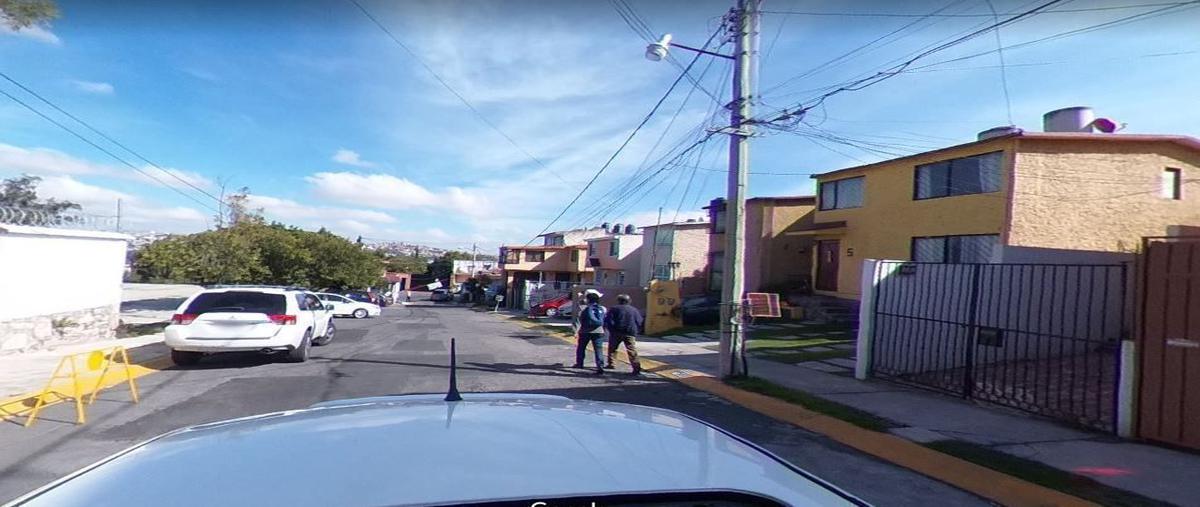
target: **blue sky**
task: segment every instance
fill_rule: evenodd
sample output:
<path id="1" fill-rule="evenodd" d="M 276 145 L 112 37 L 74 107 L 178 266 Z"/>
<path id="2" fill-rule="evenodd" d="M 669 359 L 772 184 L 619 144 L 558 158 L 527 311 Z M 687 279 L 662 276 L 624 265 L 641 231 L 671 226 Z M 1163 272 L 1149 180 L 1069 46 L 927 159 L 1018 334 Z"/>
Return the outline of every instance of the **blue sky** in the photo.
<path id="1" fill-rule="evenodd" d="M 678 68 L 642 58 L 645 43 L 607 2 L 363 2 L 364 6 L 522 149 L 517 148 L 478 118 L 346 0 L 224 3 L 171 1 L 98 3 L 62 0 L 62 17 L 47 27 L 0 35 L 0 70 L 153 161 L 210 193 L 247 186 L 270 218 L 311 229 L 324 226 L 343 234 L 459 247 L 524 242 L 540 230 L 590 178 L 678 75 Z M 1126 132 L 1200 135 L 1194 77 L 1200 75 L 1200 11 L 1194 4 L 1166 15 L 1004 51 L 1013 124 L 1039 131 L 1041 113 L 1061 107 L 1089 104 L 1100 115 L 1127 124 Z M 909 72 L 864 90 L 837 95 L 805 118 L 814 128 L 853 140 L 861 147 L 838 145 L 790 133 L 770 132 L 752 141 L 752 172 L 751 182 L 751 195 L 811 194 L 811 174 L 971 140 L 979 130 L 1010 123 L 995 53 Z M 992 20 L 978 16 L 925 19 L 853 57 L 800 79 L 789 79 L 911 22 L 916 18 L 783 14 L 779 11 L 813 12 L 990 14 L 985 1 L 835 2 L 766 0 L 763 16 L 759 110 L 784 107 L 815 95 L 812 90 L 884 68 L 891 61 Z M 129 229 L 186 232 L 211 227 L 212 210 L 143 176 L 0 95 L 0 178 L 26 172 L 44 176 L 43 196 L 75 200 L 95 214 L 112 214 L 120 197 Z M 648 225 L 663 206 L 666 218 L 693 216 L 707 200 L 724 194 L 725 140 L 719 138 L 616 201 L 602 195 L 702 125 L 715 125 L 712 99 L 684 82 L 557 228 L 609 221 Z M 679 43 L 698 45 L 709 37 L 730 2 L 629 1 L 654 33 L 671 31 Z M 1016 44 L 1162 7 L 1043 14 L 1001 30 L 1001 43 Z M 921 60 L 916 67 L 997 48 L 995 37 L 989 34 Z M 1148 0 L 1074 0 L 1051 8 L 1079 10 L 1153 3 Z M 718 59 L 699 80 L 709 94 L 723 91 L 729 65 Z M 0 88 L 67 123 L 51 109 L 6 81 Z M 207 205 L 214 201 L 151 168 L 146 170 Z M 76 125 L 75 129 L 139 167 L 146 164 Z M 1019 12 L 1038 3 L 992 0 L 999 13 Z M 701 59 L 691 73 L 699 77 L 709 61 Z"/>

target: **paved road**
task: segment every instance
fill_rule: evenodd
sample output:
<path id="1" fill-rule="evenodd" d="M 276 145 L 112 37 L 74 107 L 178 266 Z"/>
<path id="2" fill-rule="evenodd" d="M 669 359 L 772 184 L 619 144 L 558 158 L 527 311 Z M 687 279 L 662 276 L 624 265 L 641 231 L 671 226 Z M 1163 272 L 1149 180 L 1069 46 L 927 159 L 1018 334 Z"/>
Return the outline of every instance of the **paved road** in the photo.
<path id="1" fill-rule="evenodd" d="M 14 424 L 0 424 L 0 503 L 137 442 L 178 427 L 272 411 L 300 408 L 325 400 L 377 395 L 444 392 L 447 384 L 448 338 L 458 337 L 459 387 L 463 392 L 533 392 L 658 406 L 680 411 L 724 427 L 878 505 L 988 505 L 983 500 L 933 480 L 874 459 L 815 434 L 784 424 L 669 380 L 653 377 L 635 378 L 619 373 L 599 377 L 564 367 L 573 361 L 573 349 L 560 341 L 523 328 L 492 315 L 449 306 L 388 307 L 380 318 L 365 320 L 338 319 L 339 333 L 335 342 L 314 350 L 312 361 L 301 364 L 276 363 L 261 355 L 245 354 L 212 357 L 189 369 L 169 369 L 138 380 L 144 397 L 140 404 L 130 404 L 127 392 L 117 389 L 105 392 L 89 412 L 89 424 L 77 427 L 70 423 L 73 414 L 65 404 L 52 407 L 33 428 L 26 429 Z M 139 350 L 139 355 L 156 354 L 163 350 Z"/>

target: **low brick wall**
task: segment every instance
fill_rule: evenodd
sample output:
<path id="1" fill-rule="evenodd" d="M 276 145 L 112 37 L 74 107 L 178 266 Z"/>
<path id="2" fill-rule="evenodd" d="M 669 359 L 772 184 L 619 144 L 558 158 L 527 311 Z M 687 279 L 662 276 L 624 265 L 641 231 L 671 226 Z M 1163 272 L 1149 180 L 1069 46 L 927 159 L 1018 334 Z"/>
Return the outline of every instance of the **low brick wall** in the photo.
<path id="1" fill-rule="evenodd" d="M 0 321 L 0 355 L 43 350 L 62 345 L 74 344 L 114 339 L 119 317 L 115 307 L 106 305 L 92 308 L 31 317 L 5 319 Z"/>

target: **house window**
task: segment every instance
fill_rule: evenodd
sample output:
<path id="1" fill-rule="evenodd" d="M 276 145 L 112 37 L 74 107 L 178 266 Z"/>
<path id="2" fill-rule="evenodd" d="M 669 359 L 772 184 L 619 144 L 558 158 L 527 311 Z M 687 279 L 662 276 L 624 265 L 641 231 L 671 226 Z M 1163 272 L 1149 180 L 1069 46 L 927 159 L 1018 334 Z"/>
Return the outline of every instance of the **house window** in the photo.
<path id="1" fill-rule="evenodd" d="M 547 246 L 561 246 L 565 244 L 565 240 L 564 236 L 560 235 L 554 235 L 552 236 L 546 236 L 544 244 Z"/>
<path id="2" fill-rule="evenodd" d="M 958 236 L 919 237 L 912 239 L 912 260 L 919 262 L 952 263 L 988 263 L 992 261 L 993 253 L 999 245 L 999 235 L 962 235 Z"/>
<path id="3" fill-rule="evenodd" d="M 525 256 L 525 262 L 543 262 L 545 259 L 545 251 L 526 251 Z"/>
<path id="4" fill-rule="evenodd" d="M 574 263 L 578 262 L 579 256 L 579 251 L 576 249 L 572 249 L 570 253 L 570 262 Z"/>
<path id="5" fill-rule="evenodd" d="M 1167 199 L 1178 200 L 1182 200 L 1182 170 L 1177 168 L 1167 168 L 1162 172 L 1161 191 L 1161 196 Z"/>
<path id="6" fill-rule="evenodd" d="M 609 242 L 609 250 L 608 255 L 615 257 L 619 255 L 619 239 L 614 239 Z"/>
<path id="7" fill-rule="evenodd" d="M 710 254 L 709 261 L 709 272 L 708 287 L 710 291 L 721 292 L 724 279 L 724 256 L 723 252 Z"/>
<path id="8" fill-rule="evenodd" d="M 622 287 L 625 283 L 625 279 L 626 275 L 624 271 L 619 271 L 617 277 L 617 285 Z"/>
<path id="9" fill-rule="evenodd" d="M 507 264 L 515 264 L 520 262 L 520 256 L 521 250 L 512 249 L 512 250 L 505 250 L 504 261 Z"/>
<path id="10" fill-rule="evenodd" d="M 595 242 L 589 241 L 587 244 L 588 257 L 593 257 L 596 255 L 596 251 Z"/>
<path id="11" fill-rule="evenodd" d="M 661 264 L 653 266 L 653 278 L 659 280 L 670 280 L 671 278 L 670 266 Z"/>
<path id="12" fill-rule="evenodd" d="M 673 242 L 673 232 L 669 230 L 661 231 L 656 230 L 655 235 L 655 245 L 662 246 L 671 246 Z"/>
<path id="13" fill-rule="evenodd" d="M 717 210 L 713 214 L 713 221 L 711 229 L 713 233 L 724 233 L 726 229 L 726 212 L 722 204 L 722 208 Z"/>
<path id="14" fill-rule="evenodd" d="M 1000 188 L 1000 169 L 1002 152 L 993 152 L 984 154 L 916 166 L 914 200 L 927 199 L 952 196 L 997 192 Z"/>
<path id="15" fill-rule="evenodd" d="M 820 210 L 826 210 L 856 208 L 863 206 L 863 187 L 864 177 L 858 177 L 820 183 Z"/>

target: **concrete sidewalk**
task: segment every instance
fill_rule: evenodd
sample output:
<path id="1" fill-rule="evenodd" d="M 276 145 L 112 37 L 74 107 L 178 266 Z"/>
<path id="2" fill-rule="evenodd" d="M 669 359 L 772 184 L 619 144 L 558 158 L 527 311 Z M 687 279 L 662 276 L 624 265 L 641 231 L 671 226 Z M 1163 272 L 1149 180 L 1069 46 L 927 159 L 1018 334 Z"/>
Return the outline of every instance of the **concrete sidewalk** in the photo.
<path id="1" fill-rule="evenodd" d="M 46 351 L 0 356 L 0 400 L 29 394 L 43 388 L 61 359 L 70 354 L 83 353 L 120 345 L 126 347 L 130 355 L 130 362 L 138 363 L 167 353 L 166 347 L 157 345 L 163 341 L 163 333 L 93 342 L 65 346 Z"/>
<path id="2" fill-rule="evenodd" d="M 966 441 L 1094 479 L 1100 483 L 1178 505 L 1195 505 L 1200 491 L 1200 456 L 1120 439 L 1115 436 L 1078 430 L 1008 409 L 973 404 L 960 399 L 879 381 L 860 381 L 853 378 L 849 369 L 836 374 L 808 367 L 751 358 L 748 363 L 751 375 L 888 419 L 901 426 L 890 430 L 892 434 L 919 443 L 948 440 Z M 638 348 L 641 356 L 716 376 L 717 353 L 710 348 L 715 342 L 698 340 L 689 344 L 653 338 L 639 339 Z"/>

